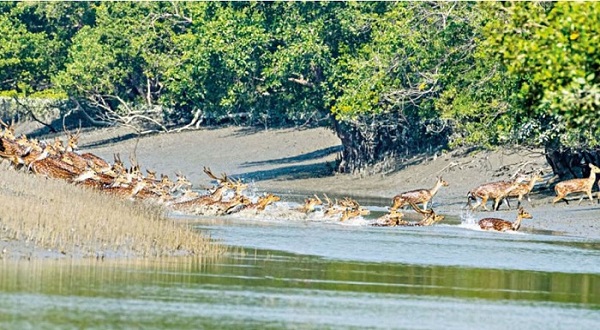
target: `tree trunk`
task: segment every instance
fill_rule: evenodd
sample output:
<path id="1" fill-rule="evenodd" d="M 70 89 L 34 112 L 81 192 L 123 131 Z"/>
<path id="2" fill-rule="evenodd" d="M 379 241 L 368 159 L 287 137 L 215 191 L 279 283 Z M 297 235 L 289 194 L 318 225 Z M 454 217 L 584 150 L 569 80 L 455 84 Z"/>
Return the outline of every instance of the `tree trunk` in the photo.
<path id="1" fill-rule="evenodd" d="M 378 172 L 395 169 L 398 161 L 413 154 L 446 144 L 448 133 L 445 129 L 435 133 L 427 132 L 426 126 L 416 120 L 407 120 L 395 112 L 386 114 L 372 115 L 352 121 L 340 121 L 334 120 L 334 126 L 336 133 L 341 140 L 343 148 L 340 160 L 337 165 L 337 171 L 343 173 L 350 173 L 354 174 L 368 170 L 372 172 Z"/>
<path id="2" fill-rule="evenodd" d="M 589 163 L 600 166 L 600 148 L 586 149 L 576 149 L 572 148 L 558 149 L 552 149 L 546 148 L 546 158 L 554 173 L 561 181 L 573 178 L 585 178 L 589 176 L 590 172 Z"/>

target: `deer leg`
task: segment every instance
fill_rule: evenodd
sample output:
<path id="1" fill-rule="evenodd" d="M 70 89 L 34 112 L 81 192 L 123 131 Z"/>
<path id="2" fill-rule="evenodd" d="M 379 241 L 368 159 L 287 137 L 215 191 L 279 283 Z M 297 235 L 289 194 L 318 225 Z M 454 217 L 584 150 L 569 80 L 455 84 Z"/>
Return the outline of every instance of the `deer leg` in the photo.
<path id="1" fill-rule="evenodd" d="M 587 192 L 588 198 L 589 196 L 590 201 L 592 204 L 593 206 L 593 197 L 591 191 L 591 190 Z"/>
<path id="2" fill-rule="evenodd" d="M 509 202 L 508 197 L 505 197 L 503 200 L 506 204 L 509 210 L 511 209 L 510 203 Z M 520 200 L 519 203 L 520 205 Z"/>
<path id="3" fill-rule="evenodd" d="M 587 195 L 582 195 L 579 199 L 578 204 L 576 205 L 580 205 L 582 201 L 585 197 Z"/>
<path id="4" fill-rule="evenodd" d="M 564 200 L 567 205 L 569 204 L 567 200 L 564 195 L 558 195 L 558 196 L 554 198 L 552 204 L 554 204 L 559 201 L 562 200 Z"/>
<path id="5" fill-rule="evenodd" d="M 534 205 L 531 200 L 529 194 L 527 194 L 526 197 L 530 205 L 533 207 Z"/>
<path id="6" fill-rule="evenodd" d="M 425 201 L 423 204 L 423 210 L 427 210 L 427 207 L 428 201 Z"/>
<path id="7" fill-rule="evenodd" d="M 503 200 L 503 198 L 501 197 L 497 197 L 499 198 L 495 198 L 494 203 L 494 205 L 493 210 L 496 211 L 499 209 L 500 204 Z M 507 203 L 506 199 L 504 199 L 504 202 Z M 510 210 L 510 205 L 509 208 Z"/>
<path id="8" fill-rule="evenodd" d="M 488 198 L 486 197 L 482 197 L 480 204 L 486 211 L 490 211 L 489 210 L 486 205 L 487 203 Z"/>

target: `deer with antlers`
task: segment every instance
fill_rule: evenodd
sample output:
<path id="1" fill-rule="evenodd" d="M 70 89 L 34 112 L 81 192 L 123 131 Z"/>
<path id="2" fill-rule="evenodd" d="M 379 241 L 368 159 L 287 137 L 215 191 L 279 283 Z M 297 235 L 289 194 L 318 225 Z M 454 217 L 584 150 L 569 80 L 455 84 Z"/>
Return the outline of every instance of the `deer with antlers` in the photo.
<path id="1" fill-rule="evenodd" d="M 248 184 L 243 183 L 241 179 L 235 180 L 237 181 L 233 181 L 224 173 L 222 173 L 220 178 L 215 176 L 212 172 L 209 167 L 204 167 L 203 171 L 211 178 L 217 181 L 218 186 L 224 186 L 229 189 L 233 190 L 235 195 L 238 196 L 242 194 L 244 190 L 248 188 Z"/>
<path id="2" fill-rule="evenodd" d="M 552 205 L 561 200 L 563 200 L 568 204 L 566 196 L 571 193 L 581 192 L 586 194 L 593 203 L 592 188 L 596 181 L 596 174 L 600 172 L 600 168 L 590 163 L 589 166 L 591 170 L 589 178 L 582 178 L 568 180 L 557 183 L 554 188 L 556 195 L 552 202 Z M 583 194 L 579 200 L 578 205 L 579 205 L 585 196 Z"/>
<path id="3" fill-rule="evenodd" d="M 437 223 L 441 221 L 445 218 L 443 215 L 437 215 L 433 209 L 425 210 L 420 209 L 415 203 L 410 202 L 410 205 L 415 211 L 423 216 L 423 219 L 418 222 L 414 223 L 413 222 L 409 223 L 408 222 L 408 226 L 430 226 Z"/>
<path id="4" fill-rule="evenodd" d="M 67 137 L 67 145 L 64 149 L 68 152 L 72 152 L 78 150 L 78 145 L 79 139 L 81 135 L 81 125 L 73 135 L 69 130 L 68 131 L 63 121 L 63 129 Z"/>
<path id="5" fill-rule="evenodd" d="M 351 198 L 347 197 L 343 199 L 338 201 L 337 199 L 335 203 L 331 201 L 327 195 L 325 195 L 327 205 L 324 210 L 324 216 L 332 216 L 341 215 L 340 220 L 342 222 L 354 217 L 363 216 L 370 214 L 370 211 L 361 206 L 357 201 Z"/>
<path id="6" fill-rule="evenodd" d="M 445 187 L 448 186 L 448 183 L 440 177 L 438 177 L 436 183 L 433 188 L 429 189 L 420 189 L 408 191 L 394 196 L 393 200 L 393 204 L 391 209 L 396 209 L 401 208 L 407 205 L 411 202 L 416 204 L 421 203 L 423 204 L 423 209 L 427 209 L 428 202 L 432 200 L 441 187 Z"/>
<path id="7" fill-rule="evenodd" d="M 299 211 L 303 213 L 307 213 L 307 214 L 315 211 L 316 206 L 322 205 L 323 203 L 319 197 L 315 194 L 314 193 L 314 197 L 315 198 L 311 197 L 306 198 L 303 205 L 297 209 Z"/>
<path id="8" fill-rule="evenodd" d="M 83 173 L 85 169 L 81 169 L 61 160 L 60 155 L 55 155 L 51 145 L 46 145 L 41 153 L 36 150 L 30 150 L 28 154 L 23 157 L 24 162 L 28 169 L 30 169 L 33 173 L 51 178 L 63 179 L 68 180 L 73 178 Z"/>
<path id="9" fill-rule="evenodd" d="M 342 212 L 342 217 L 341 215 L 340 221 L 343 222 L 352 218 L 369 215 L 370 211 L 369 210 L 362 207 L 357 207 L 359 208 L 351 209 L 347 209 Z"/>
<path id="10" fill-rule="evenodd" d="M 1 136 L 0 134 L 0 138 L 4 138 L 10 140 L 15 140 L 15 127 L 14 120 L 9 124 L 0 119 L 0 125 L 4 126 L 3 127 L 3 130 Z"/>
<path id="11" fill-rule="evenodd" d="M 519 207 L 516 220 L 515 222 L 512 222 L 497 218 L 487 218 L 481 219 L 478 223 L 481 229 L 488 230 L 492 230 L 504 232 L 505 231 L 516 231 L 520 228 L 522 219 L 531 219 L 533 216 L 523 209 L 523 207 Z"/>

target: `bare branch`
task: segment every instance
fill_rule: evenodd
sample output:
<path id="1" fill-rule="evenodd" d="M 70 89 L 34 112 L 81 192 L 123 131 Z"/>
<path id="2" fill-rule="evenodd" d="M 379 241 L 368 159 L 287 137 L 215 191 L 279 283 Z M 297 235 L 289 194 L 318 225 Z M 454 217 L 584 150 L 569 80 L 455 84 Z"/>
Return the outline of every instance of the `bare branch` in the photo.
<path id="1" fill-rule="evenodd" d="M 24 109 L 27 115 L 29 116 L 35 121 L 39 123 L 48 128 L 49 128 L 50 132 L 55 133 L 58 131 L 51 125 L 46 123 L 39 119 L 38 119 L 33 110 L 26 103 L 22 102 L 21 102 L 20 98 L 16 97 L 13 97 L 14 102 L 20 107 Z"/>

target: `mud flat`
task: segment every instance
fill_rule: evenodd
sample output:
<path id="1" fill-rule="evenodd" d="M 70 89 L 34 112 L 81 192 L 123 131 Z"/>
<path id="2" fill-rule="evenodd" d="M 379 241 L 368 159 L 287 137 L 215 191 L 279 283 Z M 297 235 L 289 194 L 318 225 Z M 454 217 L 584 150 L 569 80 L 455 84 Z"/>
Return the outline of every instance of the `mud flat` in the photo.
<path id="1" fill-rule="evenodd" d="M 526 201 L 522 204 L 535 218 L 523 222 L 523 229 L 531 228 L 600 240 L 600 205 L 586 200 L 577 206 L 578 196 L 568 196 L 572 200 L 568 206 L 563 202 L 551 205 L 554 192 L 545 182 L 553 176 L 541 150 L 508 150 L 442 153 L 409 159 L 406 166 L 383 174 L 367 175 L 333 174 L 333 166 L 342 144 L 332 131 L 324 128 L 258 130 L 230 127 L 150 136 L 138 139 L 125 129 L 106 129 L 89 131 L 82 136 L 80 145 L 82 150 L 93 152 L 107 159 L 112 159 L 114 153 L 120 153 L 123 160 L 133 155 L 141 165 L 170 175 L 181 170 L 198 188 L 211 186 L 210 181 L 202 171 L 203 166 L 210 166 L 215 173 L 224 172 L 252 183 L 251 187 L 258 192 L 275 192 L 301 196 L 309 196 L 315 193 L 325 193 L 335 196 L 353 196 L 362 204 L 376 203 L 382 206 L 391 205 L 391 198 L 400 192 L 420 188 L 431 188 L 438 176 L 442 176 L 450 185 L 441 189 L 434 200 L 434 207 L 438 213 L 464 216 L 467 192 L 481 183 L 506 179 L 520 169 L 526 171 L 543 170 L 545 181 L 537 184 L 531 197 L 533 205 Z M 491 216 L 512 220 L 516 217 L 516 200 L 512 202 L 512 211 L 503 206 L 499 212 L 478 212 L 472 215 L 476 218 Z"/>

